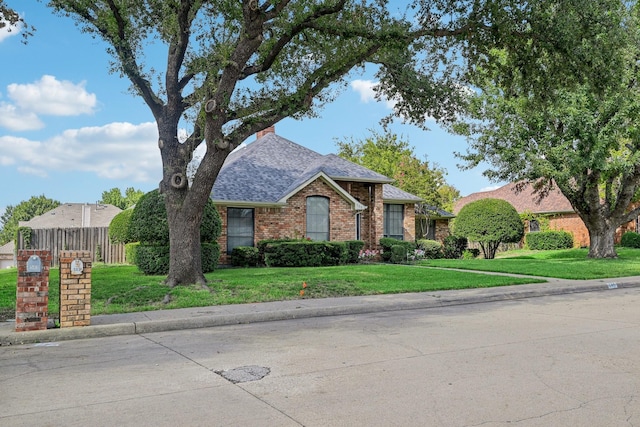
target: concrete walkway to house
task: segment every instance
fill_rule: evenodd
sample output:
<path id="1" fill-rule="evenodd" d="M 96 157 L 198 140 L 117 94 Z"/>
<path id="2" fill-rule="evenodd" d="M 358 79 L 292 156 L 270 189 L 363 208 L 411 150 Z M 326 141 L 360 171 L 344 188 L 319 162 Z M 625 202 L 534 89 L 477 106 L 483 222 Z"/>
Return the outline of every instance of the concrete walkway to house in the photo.
<path id="1" fill-rule="evenodd" d="M 640 287 L 640 276 L 619 278 L 586 280 L 568 280 L 544 278 L 548 282 L 542 283 L 488 288 L 349 297 L 314 299 L 303 299 L 262 303 L 199 307 L 182 309 L 149 311 L 124 314 L 100 315 L 91 317 L 91 326 L 58 329 L 54 328 L 42 331 L 15 332 L 15 323 L 11 321 L 0 323 L 0 345 L 13 345 L 121 335 L 144 334 L 148 333 L 282 320 L 406 310 L 422 309 L 539 297 L 544 296 Z M 511 275 L 521 277 L 529 276 Z"/>

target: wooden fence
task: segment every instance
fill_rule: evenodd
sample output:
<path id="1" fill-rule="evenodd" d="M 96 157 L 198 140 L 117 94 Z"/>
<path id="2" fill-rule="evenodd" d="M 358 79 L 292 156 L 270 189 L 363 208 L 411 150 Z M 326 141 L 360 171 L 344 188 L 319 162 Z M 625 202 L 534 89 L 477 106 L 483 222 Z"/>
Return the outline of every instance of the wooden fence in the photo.
<path id="1" fill-rule="evenodd" d="M 103 262 L 109 264 L 118 264 L 125 263 L 125 249 L 124 244 L 112 244 L 108 236 L 108 227 L 91 227 L 87 228 L 70 228 L 36 229 L 31 229 L 30 241 L 27 248 L 25 240 L 24 232 L 19 233 L 17 245 L 17 249 L 35 249 L 50 250 L 52 253 L 52 266 L 59 266 L 59 254 L 61 250 L 83 250 L 92 252 L 94 262 Z"/>

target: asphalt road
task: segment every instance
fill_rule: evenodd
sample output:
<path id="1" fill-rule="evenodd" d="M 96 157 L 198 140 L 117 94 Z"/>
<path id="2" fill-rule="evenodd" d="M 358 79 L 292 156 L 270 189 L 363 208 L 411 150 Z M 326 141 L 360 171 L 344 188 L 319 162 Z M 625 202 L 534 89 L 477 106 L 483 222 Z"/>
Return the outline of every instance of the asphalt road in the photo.
<path id="1" fill-rule="evenodd" d="M 0 426 L 464 426 L 640 426 L 640 288 L 625 289 L 438 308 L 293 320 L 134 335 L 0 347 Z"/>

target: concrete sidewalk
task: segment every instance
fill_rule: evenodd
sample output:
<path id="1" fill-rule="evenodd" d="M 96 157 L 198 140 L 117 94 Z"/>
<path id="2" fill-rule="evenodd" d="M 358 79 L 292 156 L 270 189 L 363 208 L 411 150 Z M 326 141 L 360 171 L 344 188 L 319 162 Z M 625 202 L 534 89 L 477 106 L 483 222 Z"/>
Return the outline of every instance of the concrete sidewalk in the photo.
<path id="1" fill-rule="evenodd" d="M 184 309 L 162 310 L 111 315 L 99 315 L 91 317 L 91 326 L 23 332 L 15 332 L 15 324 L 11 320 L 0 325 L 0 346 L 135 334 L 141 334 L 166 331 L 304 318 L 404 310 L 425 309 L 448 306 L 586 292 L 609 291 L 640 286 L 640 276 L 612 279 L 576 280 L 545 279 L 549 282 L 532 284 L 487 288 L 351 297 L 294 300 L 263 303 L 200 307 Z"/>

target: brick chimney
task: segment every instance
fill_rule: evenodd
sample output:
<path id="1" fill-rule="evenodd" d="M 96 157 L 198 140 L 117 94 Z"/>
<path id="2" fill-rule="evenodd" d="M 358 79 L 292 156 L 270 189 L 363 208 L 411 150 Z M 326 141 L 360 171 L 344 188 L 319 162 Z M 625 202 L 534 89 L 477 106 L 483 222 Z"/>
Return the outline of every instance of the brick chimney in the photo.
<path id="1" fill-rule="evenodd" d="M 271 126 L 269 127 L 264 129 L 256 133 L 256 139 L 259 139 L 266 135 L 270 133 L 275 133 L 275 126 Z"/>

